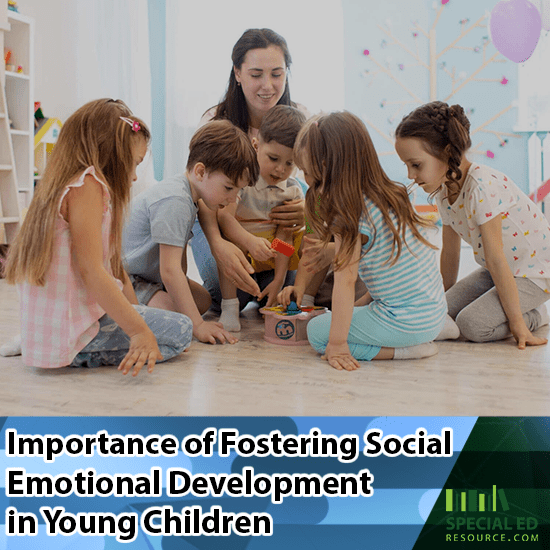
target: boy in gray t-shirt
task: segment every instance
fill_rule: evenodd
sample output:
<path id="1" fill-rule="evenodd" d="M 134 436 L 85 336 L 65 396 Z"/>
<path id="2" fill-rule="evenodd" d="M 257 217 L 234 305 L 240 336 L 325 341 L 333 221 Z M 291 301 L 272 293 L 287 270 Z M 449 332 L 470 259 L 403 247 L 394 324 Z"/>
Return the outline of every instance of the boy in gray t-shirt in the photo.
<path id="1" fill-rule="evenodd" d="M 210 295 L 203 287 L 187 278 L 186 244 L 192 236 L 191 230 L 197 214 L 199 199 L 211 210 L 216 210 L 236 201 L 239 190 L 256 182 L 259 172 L 255 152 L 246 134 L 227 121 L 212 121 L 198 130 L 191 140 L 189 156 L 185 174 L 173 177 L 152 186 L 133 199 L 123 237 L 123 250 L 128 272 L 132 279 L 140 303 L 152 307 L 180 312 L 190 317 L 193 323 L 193 335 L 202 342 L 216 343 L 216 341 L 234 343 L 239 340 L 223 329 L 221 323 L 204 321 L 201 316 L 210 306 Z"/>

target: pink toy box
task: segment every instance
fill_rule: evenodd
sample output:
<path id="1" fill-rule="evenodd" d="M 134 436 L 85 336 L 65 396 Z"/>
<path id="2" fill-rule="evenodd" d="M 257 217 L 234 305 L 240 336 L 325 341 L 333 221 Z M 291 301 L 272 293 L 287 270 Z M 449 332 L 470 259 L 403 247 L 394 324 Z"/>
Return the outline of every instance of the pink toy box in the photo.
<path id="1" fill-rule="evenodd" d="M 325 313 L 328 309 L 316 306 L 298 309 L 297 313 L 289 312 L 282 306 L 276 306 L 278 307 L 262 308 L 259 311 L 265 315 L 265 328 L 264 339 L 268 342 L 275 344 L 297 346 L 295 345 L 308 345 L 307 333 L 306 328 L 309 321 L 314 317 Z"/>

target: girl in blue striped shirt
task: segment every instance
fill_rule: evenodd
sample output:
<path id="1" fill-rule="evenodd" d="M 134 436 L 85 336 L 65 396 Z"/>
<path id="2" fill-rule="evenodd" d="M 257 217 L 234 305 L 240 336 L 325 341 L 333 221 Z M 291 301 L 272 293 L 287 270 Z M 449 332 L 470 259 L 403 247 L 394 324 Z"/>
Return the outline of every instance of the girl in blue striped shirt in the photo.
<path id="1" fill-rule="evenodd" d="M 309 187 L 306 197 L 306 215 L 308 222 L 326 246 L 334 239 L 334 286 L 332 298 L 332 312 L 312 319 L 307 327 L 310 344 L 336 369 L 354 370 L 360 367 L 358 361 L 421 358 L 437 354 L 437 348 L 433 341 L 440 333 L 445 324 L 447 308 L 441 276 L 438 268 L 435 247 L 426 240 L 425 229 L 429 223 L 418 216 L 410 202 L 405 186 L 389 179 L 382 168 L 365 125 L 355 115 L 344 111 L 314 117 L 306 123 L 296 140 L 295 153 L 296 162 L 303 171 Z M 299 304 L 312 274 L 299 265 L 295 286 L 285 288 L 279 295 L 279 301 L 287 306 L 293 293 Z M 357 274 L 364 280 L 368 292 L 354 304 L 354 287 Z"/>

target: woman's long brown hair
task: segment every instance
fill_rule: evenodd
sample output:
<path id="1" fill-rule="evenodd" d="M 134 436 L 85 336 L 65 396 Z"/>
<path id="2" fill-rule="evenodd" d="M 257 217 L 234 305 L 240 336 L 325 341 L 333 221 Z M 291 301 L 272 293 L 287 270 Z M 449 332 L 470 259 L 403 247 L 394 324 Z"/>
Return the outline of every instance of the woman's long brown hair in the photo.
<path id="1" fill-rule="evenodd" d="M 121 100 L 99 99 L 85 104 L 67 119 L 60 132 L 58 140 L 49 158 L 43 177 L 39 183 L 23 224 L 10 251 L 5 269 L 5 275 L 8 282 L 13 284 L 25 280 L 34 285 L 44 286 L 53 253 L 55 226 L 64 189 L 90 166 L 94 167 L 96 176 L 106 184 L 111 196 L 112 212 L 110 253 L 112 270 L 115 277 L 122 279 L 121 240 L 124 212 L 129 200 L 131 185 L 130 179 L 133 168 L 133 147 L 138 139 L 150 140 L 150 132 L 141 120 L 133 116 L 129 108 Z M 140 130 L 136 132 L 131 125 L 119 117 L 125 117 L 140 124 Z"/>
<path id="2" fill-rule="evenodd" d="M 392 265 L 399 258 L 408 226 L 416 237 L 428 246 L 435 248 L 420 233 L 418 226 L 432 226 L 431 222 L 420 217 L 413 208 L 405 186 L 389 179 L 382 168 L 369 134 L 363 122 L 350 112 L 344 111 L 315 116 L 307 122 L 298 135 L 295 147 L 297 164 L 308 173 L 310 187 L 306 195 L 306 218 L 323 242 L 327 245 L 333 235 L 339 235 L 342 241 L 340 251 L 334 262 L 335 271 L 344 267 L 351 261 L 355 243 L 359 235 L 359 221 L 364 212 L 368 216 L 363 198 L 368 197 L 381 211 L 386 224 L 393 234 L 392 255 Z M 374 233 L 368 248 L 372 247 L 376 237 L 376 228 L 372 225 Z M 392 210 L 397 219 L 397 228 L 389 215 Z"/>
<path id="3" fill-rule="evenodd" d="M 233 47 L 232 58 L 233 65 L 231 70 L 227 89 L 224 97 L 216 108 L 215 120 L 227 119 L 247 133 L 249 128 L 249 114 L 246 99 L 241 87 L 236 80 L 234 69 L 241 69 L 243 62 L 248 51 L 256 49 L 266 49 L 271 46 L 279 47 L 283 55 L 287 71 L 291 68 L 292 59 L 285 39 L 281 35 L 270 29 L 265 28 L 261 29 L 247 29 Z M 287 73 L 284 92 L 277 104 L 297 106 L 291 100 Z"/>

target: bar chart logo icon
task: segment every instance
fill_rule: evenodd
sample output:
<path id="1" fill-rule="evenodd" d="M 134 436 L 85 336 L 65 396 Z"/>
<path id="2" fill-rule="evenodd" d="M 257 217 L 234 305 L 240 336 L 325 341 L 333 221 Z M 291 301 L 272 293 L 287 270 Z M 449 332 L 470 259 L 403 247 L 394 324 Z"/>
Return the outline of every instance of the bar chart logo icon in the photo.
<path id="1" fill-rule="evenodd" d="M 446 512 L 486 512 L 509 511 L 509 505 L 505 493 L 503 489 L 497 489 L 496 485 L 493 485 L 491 493 L 484 492 L 473 489 L 464 491 L 460 490 L 446 489 Z M 501 510 L 497 510 L 497 502 L 500 501 Z"/>

